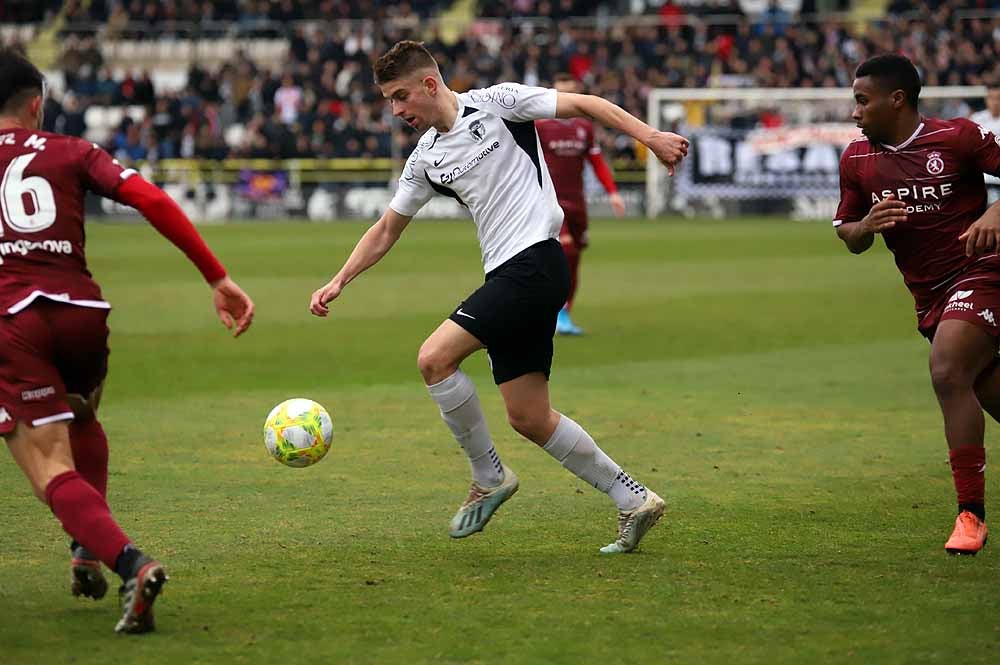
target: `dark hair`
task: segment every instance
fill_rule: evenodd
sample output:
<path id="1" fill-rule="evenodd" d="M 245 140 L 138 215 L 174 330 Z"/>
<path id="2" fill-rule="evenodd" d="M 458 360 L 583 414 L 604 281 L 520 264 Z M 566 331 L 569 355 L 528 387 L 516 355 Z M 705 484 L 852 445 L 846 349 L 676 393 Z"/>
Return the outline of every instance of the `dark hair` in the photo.
<path id="1" fill-rule="evenodd" d="M 562 82 L 578 82 L 578 79 L 573 75 L 567 72 L 557 72 L 553 78 L 553 82 L 557 83 Z"/>
<path id="2" fill-rule="evenodd" d="M 423 68 L 431 68 L 437 70 L 438 66 L 435 59 L 422 43 L 410 40 L 402 40 L 393 46 L 374 63 L 373 70 L 376 84 L 382 84 L 403 78 Z"/>
<path id="3" fill-rule="evenodd" d="M 913 108 L 917 108 L 921 84 L 919 75 L 913 63 L 905 56 L 894 54 L 885 54 L 870 58 L 861 64 L 856 70 L 855 77 L 859 78 L 867 76 L 877 80 L 880 86 L 890 91 L 901 90 L 905 93 L 907 101 Z"/>
<path id="4" fill-rule="evenodd" d="M 43 94 L 44 88 L 44 77 L 37 67 L 33 64 L 21 53 L 11 48 L 2 48 L 0 52 L 0 113 L 9 113 L 14 111 L 32 96 Z"/>

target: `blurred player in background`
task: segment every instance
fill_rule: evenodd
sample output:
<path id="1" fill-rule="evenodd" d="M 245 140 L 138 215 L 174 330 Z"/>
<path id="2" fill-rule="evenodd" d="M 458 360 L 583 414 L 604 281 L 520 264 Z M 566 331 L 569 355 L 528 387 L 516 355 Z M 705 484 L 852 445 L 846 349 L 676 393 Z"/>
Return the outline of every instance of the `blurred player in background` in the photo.
<path id="1" fill-rule="evenodd" d="M 997 356 L 1000 333 L 1000 204 L 987 208 L 983 173 L 1000 175 L 1000 137 L 967 119 L 942 120 L 919 115 L 920 78 L 912 62 L 900 55 L 881 55 L 859 65 L 853 86 L 855 101 L 853 117 L 865 136 L 847 146 L 840 163 L 841 199 L 833 225 L 851 252 L 860 254 L 872 246 L 875 234 L 881 234 L 914 298 L 919 330 L 931 343 L 930 370 L 933 387 L 942 411 L 959 512 L 945 549 L 952 554 L 976 554 L 987 541 L 984 499 L 985 477 L 984 410 L 1000 421 L 1000 361 Z"/>
<path id="2" fill-rule="evenodd" d="M 984 110 L 974 113 L 969 117 L 972 121 L 992 132 L 996 136 L 1000 136 L 1000 82 L 997 82 L 987 88 L 987 94 L 985 98 L 986 106 Z M 989 204 L 1000 200 L 1000 178 L 986 173 L 985 177 L 989 198 Z"/>
<path id="3" fill-rule="evenodd" d="M 152 605 L 167 577 L 162 565 L 136 548 L 114 520 L 106 502 L 108 444 L 96 413 L 107 368 L 107 318 L 110 307 L 87 269 L 85 256 L 84 203 L 87 190 L 136 208 L 195 264 L 211 287 L 215 309 L 224 324 L 239 336 L 252 323 L 253 303 L 226 273 L 178 206 L 163 192 L 130 169 L 124 169 L 102 149 L 82 139 L 40 131 L 45 85 L 41 72 L 25 58 L 12 50 L 0 50 L 0 327 L 0 434 L 40 500 L 46 503 L 72 538 L 71 587 L 73 594 L 100 599 L 108 588 L 100 566 L 101 561 L 122 578 L 123 611 L 115 632 L 140 633 L 154 629 Z"/>
<path id="4" fill-rule="evenodd" d="M 619 194 L 612 174 L 595 139 L 593 122 L 587 118 L 555 118 L 538 120 L 535 124 L 559 203 L 565 215 L 559 238 L 570 268 L 570 289 L 566 304 L 560 311 L 557 320 L 556 333 L 567 335 L 580 335 L 584 331 L 572 321 L 570 314 L 579 281 L 578 275 L 582 251 L 589 245 L 587 208 L 583 179 L 585 160 L 589 161 L 597 178 L 608 193 L 614 213 L 619 219 L 624 213 L 624 202 Z M 558 92 L 579 93 L 581 85 L 570 73 L 560 73 L 555 76 L 554 87 Z"/>
<path id="5" fill-rule="evenodd" d="M 509 82 L 458 94 L 447 88 L 434 57 L 418 42 L 400 41 L 374 63 L 375 80 L 396 116 L 423 135 L 405 164 L 396 193 L 383 215 L 363 236 L 339 272 L 311 296 L 310 309 L 315 316 L 328 316 L 330 302 L 340 296 L 345 286 L 390 251 L 414 215 L 436 194 L 450 197 L 468 207 L 478 231 L 486 282 L 461 303 L 421 346 L 416 363 L 444 421 L 469 459 L 473 479 L 466 499 L 452 519 L 449 532 L 452 538 L 464 538 L 483 529 L 497 509 L 519 489 L 518 477 L 499 459 L 473 382 L 459 367 L 467 357 L 486 347 L 494 379 L 505 402 L 509 423 L 517 432 L 540 447 L 578 477 L 608 495 L 619 508 L 619 527 L 616 539 L 600 550 L 606 553 L 631 552 L 664 512 L 664 500 L 636 481 L 609 457 L 577 422 L 551 408 L 548 383 L 553 357 L 553 337 L 557 315 L 569 293 L 569 270 L 557 237 L 563 218 L 540 147 L 534 120 L 557 117 L 589 117 L 644 142 L 671 172 L 687 153 L 688 141 L 675 134 L 657 131 L 605 99 Z"/>

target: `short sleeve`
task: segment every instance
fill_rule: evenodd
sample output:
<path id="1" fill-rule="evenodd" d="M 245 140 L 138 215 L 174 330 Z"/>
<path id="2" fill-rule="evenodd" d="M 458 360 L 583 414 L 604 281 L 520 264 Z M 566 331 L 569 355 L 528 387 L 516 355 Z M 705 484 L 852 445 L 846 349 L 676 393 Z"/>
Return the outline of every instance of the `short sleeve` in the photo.
<path id="1" fill-rule="evenodd" d="M 517 121 L 529 121 L 554 118 L 556 114 L 557 91 L 553 89 L 523 85 L 518 83 L 501 83 L 488 88 L 472 90 L 462 95 L 465 102 L 508 120 Z"/>
<path id="2" fill-rule="evenodd" d="M 967 156 L 974 168 L 984 173 L 1000 177 L 1000 137 L 985 127 L 968 120 L 961 120 L 959 137 L 962 154 Z"/>
<path id="3" fill-rule="evenodd" d="M 404 166 L 403 171 L 399 179 L 397 189 L 388 206 L 401 215 L 412 217 L 433 197 L 434 191 L 421 164 L 420 156 L 423 151 L 418 147 L 411 153 Z"/>
<path id="4" fill-rule="evenodd" d="M 125 168 L 105 151 L 95 144 L 85 144 L 84 153 L 82 157 L 82 179 L 87 189 L 103 197 L 114 199 L 118 188 L 125 180 L 137 174 L 136 170 L 129 168 Z"/>
<path id="5" fill-rule="evenodd" d="M 842 224 L 860 221 L 870 211 L 870 206 L 865 200 L 863 193 L 856 180 L 853 166 L 849 157 L 850 147 L 841 156 L 839 171 L 839 177 L 841 194 L 835 218 L 832 223 L 834 227 L 838 227 Z"/>

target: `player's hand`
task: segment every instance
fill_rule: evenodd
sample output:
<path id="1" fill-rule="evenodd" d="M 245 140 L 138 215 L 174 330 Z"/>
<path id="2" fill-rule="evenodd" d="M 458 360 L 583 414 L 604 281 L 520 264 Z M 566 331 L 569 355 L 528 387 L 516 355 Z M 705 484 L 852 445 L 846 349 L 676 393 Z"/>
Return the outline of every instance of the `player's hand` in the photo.
<path id="1" fill-rule="evenodd" d="M 617 218 L 623 218 L 625 211 L 625 204 L 620 194 L 616 192 L 616 193 L 610 195 L 609 199 L 614 213 Z"/>
<path id="2" fill-rule="evenodd" d="M 964 240 L 966 244 L 966 256 L 980 255 L 1000 251 L 1000 216 L 987 213 L 971 224 L 967 230 L 959 236 L 959 240 Z"/>
<path id="3" fill-rule="evenodd" d="M 254 304 L 247 294 L 232 280 L 227 276 L 211 285 L 213 290 L 213 303 L 220 320 L 226 328 L 233 331 L 233 336 L 238 337 L 249 328 L 252 322 L 254 311 Z"/>
<path id="4" fill-rule="evenodd" d="M 328 315 L 329 311 L 328 303 L 337 298 L 341 293 L 343 288 L 335 278 L 319 289 L 312 294 L 310 306 L 311 313 L 317 316 L 324 317 Z"/>
<path id="5" fill-rule="evenodd" d="M 873 206 L 861 222 L 865 231 L 869 233 L 876 234 L 892 228 L 899 222 L 905 222 L 907 219 L 905 202 L 897 199 L 891 194 Z"/>
<path id="6" fill-rule="evenodd" d="M 666 168 L 670 176 L 675 175 L 675 168 L 688 154 L 689 142 L 686 138 L 671 132 L 664 132 L 656 131 L 645 143 L 646 145 Z"/>

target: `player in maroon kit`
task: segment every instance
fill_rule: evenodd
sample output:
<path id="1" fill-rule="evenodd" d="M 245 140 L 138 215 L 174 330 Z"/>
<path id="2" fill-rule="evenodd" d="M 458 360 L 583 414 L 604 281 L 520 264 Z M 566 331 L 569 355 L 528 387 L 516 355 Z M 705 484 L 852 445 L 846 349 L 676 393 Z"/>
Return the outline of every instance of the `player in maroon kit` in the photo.
<path id="1" fill-rule="evenodd" d="M 987 542 L 984 501 L 984 410 L 1000 421 L 1000 362 L 997 357 L 1000 332 L 1000 206 L 987 207 L 983 173 L 1000 175 L 1000 138 L 965 118 L 945 120 L 921 116 L 918 110 L 920 79 L 911 61 L 900 55 L 881 55 L 868 60 L 857 69 L 853 88 L 856 104 L 852 116 L 866 137 L 850 143 L 840 162 L 841 198 L 834 227 L 851 252 L 860 254 L 872 246 L 875 234 L 881 234 L 914 298 L 919 330 L 931 343 L 930 370 L 933 386 L 942 411 L 959 510 L 953 532 L 944 547 L 952 554 L 976 554 Z"/>
<path id="2" fill-rule="evenodd" d="M 571 321 L 570 312 L 577 287 L 579 266 L 582 251 L 588 246 L 588 217 L 583 182 L 584 159 L 590 162 L 598 179 L 610 196 L 610 202 L 617 217 L 624 215 L 624 203 L 617 191 L 613 176 L 601 154 L 600 148 L 595 141 L 593 123 L 588 119 L 578 118 L 535 120 L 535 125 L 559 203 L 565 215 L 559 239 L 570 267 L 570 289 L 567 302 L 558 315 L 556 333 L 580 336 L 583 331 Z M 557 91 L 567 93 L 579 93 L 579 82 L 570 74 L 556 74 L 554 86 Z"/>
<path id="3" fill-rule="evenodd" d="M 39 499 L 46 503 L 72 538 L 72 592 L 97 599 L 108 590 L 99 562 L 116 571 L 122 578 L 123 613 L 115 632 L 140 633 L 154 629 L 152 605 L 167 577 L 162 565 L 135 548 L 112 517 L 106 501 L 108 446 L 96 412 L 107 367 L 107 319 L 109 307 L 86 267 L 84 248 L 84 200 L 87 190 L 138 209 L 156 229 L 187 254 L 211 286 L 215 308 L 223 323 L 238 335 L 246 330 L 253 317 L 253 303 L 225 272 L 178 206 L 163 192 L 130 169 L 124 169 L 102 149 L 81 139 L 40 131 L 45 81 L 37 68 L 16 52 L 0 49 L 0 407 L 0 432 Z"/>

